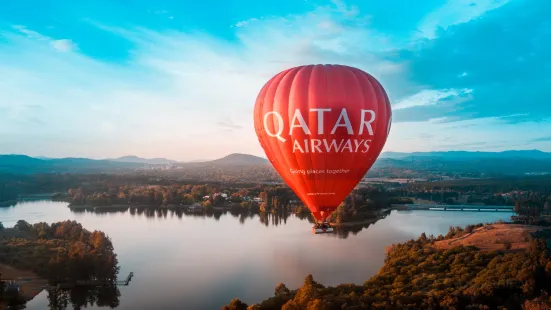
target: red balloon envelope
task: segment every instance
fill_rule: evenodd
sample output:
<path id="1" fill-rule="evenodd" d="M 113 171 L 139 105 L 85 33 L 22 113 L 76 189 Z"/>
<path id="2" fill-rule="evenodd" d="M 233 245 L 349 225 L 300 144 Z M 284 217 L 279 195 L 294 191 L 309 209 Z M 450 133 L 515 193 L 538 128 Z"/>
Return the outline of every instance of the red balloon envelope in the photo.
<path id="1" fill-rule="evenodd" d="M 391 125 L 392 112 L 386 92 L 378 81 L 371 75 L 359 69 L 341 65 L 308 65 L 288 69 L 276 75 L 267 82 L 261 90 L 257 98 L 254 111 L 255 130 L 261 145 L 272 164 L 284 180 L 306 205 L 318 221 L 324 221 L 355 187 L 375 162 L 386 142 Z"/>

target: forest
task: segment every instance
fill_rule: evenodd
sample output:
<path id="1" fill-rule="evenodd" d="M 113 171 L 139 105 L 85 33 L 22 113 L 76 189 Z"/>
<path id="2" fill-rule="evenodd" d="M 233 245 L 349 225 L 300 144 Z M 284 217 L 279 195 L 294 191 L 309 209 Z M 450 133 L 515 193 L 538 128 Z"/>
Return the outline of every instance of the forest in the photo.
<path id="1" fill-rule="evenodd" d="M 120 293 L 115 285 L 119 269 L 117 257 L 110 238 L 101 231 L 90 232 L 74 221 L 66 221 L 49 224 L 44 222 L 36 223 L 32 225 L 23 220 L 19 220 L 13 228 L 4 228 L 0 223 L 0 263 L 8 265 L 23 270 L 31 270 L 40 277 L 49 280 L 50 302 L 54 304 L 61 303 L 60 308 L 65 309 L 62 304 L 68 302 L 69 298 L 76 309 L 92 304 L 107 306 L 117 306 Z M 65 291 L 55 288 L 57 284 L 75 283 L 80 280 L 90 280 L 99 279 L 111 285 L 90 289 L 78 288 L 72 291 Z M 65 302 L 61 302 L 63 296 L 67 296 Z M 9 297 L 17 300 L 17 295 Z"/>
<path id="2" fill-rule="evenodd" d="M 525 240 L 529 245 L 526 251 L 500 250 L 482 251 L 473 246 L 458 246 L 445 250 L 437 249 L 434 245 L 436 241 L 458 237 L 483 224 L 461 228 L 451 227 L 448 235 L 435 237 L 422 234 L 418 239 L 399 244 L 393 244 L 388 253 L 383 267 L 362 285 L 342 284 L 335 287 L 327 287 L 315 281 L 311 274 L 306 276 L 303 286 L 295 290 L 291 290 L 281 283 L 275 288 L 274 296 L 257 304 L 249 306 L 237 298 L 222 308 L 226 310 L 265 310 L 280 309 L 285 310 L 306 309 L 317 310 L 350 309 L 526 309 L 549 309 L 551 305 L 551 261 L 546 243 L 551 236 L 549 231 L 526 235 Z"/>

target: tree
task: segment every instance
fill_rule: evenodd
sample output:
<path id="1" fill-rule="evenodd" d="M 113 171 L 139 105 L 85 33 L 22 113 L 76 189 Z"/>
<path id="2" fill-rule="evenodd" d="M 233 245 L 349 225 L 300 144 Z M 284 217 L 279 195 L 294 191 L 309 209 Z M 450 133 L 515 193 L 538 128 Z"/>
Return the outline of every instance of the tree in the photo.
<path id="1" fill-rule="evenodd" d="M 213 206 L 210 200 L 205 201 L 202 205 L 202 207 L 206 210 L 204 211 L 211 212 L 213 211 Z"/>
<path id="2" fill-rule="evenodd" d="M 192 205 L 195 201 L 192 195 L 188 194 L 185 194 L 183 197 L 182 203 L 185 205 Z"/>
<path id="3" fill-rule="evenodd" d="M 427 237 L 425 233 L 424 232 L 420 235 L 419 240 L 424 241 L 428 240 L 427 239 Z"/>
<path id="4" fill-rule="evenodd" d="M 232 194 L 230 198 L 231 202 L 235 203 L 239 203 L 243 201 L 243 200 L 240 194 L 239 193 L 236 193 Z"/>
<path id="5" fill-rule="evenodd" d="M 248 305 L 244 303 L 237 298 L 234 298 L 230 303 L 229 305 L 222 307 L 222 310 L 247 310 L 248 306 Z"/>
<path id="6" fill-rule="evenodd" d="M 31 227 L 31 225 L 27 222 L 23 220 L 19 220 L 14 227 L 15 228 L 22 231 L 29 231 Z"/>
<path id="7" fill-rule="evenodd" d="M 280 283 L 276 286 L 275 291 L 275 296 L 289 295 L 290 291 L 286 286 L 285 284 L 281 283 Z"/>
<path id="8" fill-rule="evenodd" d="M 4 229 L 3 223 L 1 221 L 0 224 L 0 231 Z"/>
<path id="9" fill-rule="evenodd" d="M 213 205 L 217 206 L 221 205 L 225 202 L 225 198 L 220 195 L 218 195 L 214 197 L 213 201 Z"/>

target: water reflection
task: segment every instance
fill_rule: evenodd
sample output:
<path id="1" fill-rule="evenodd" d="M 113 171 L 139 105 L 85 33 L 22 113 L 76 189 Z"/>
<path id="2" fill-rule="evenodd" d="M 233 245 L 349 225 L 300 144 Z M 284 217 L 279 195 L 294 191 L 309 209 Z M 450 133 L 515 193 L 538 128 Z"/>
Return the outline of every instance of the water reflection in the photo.
<path id="1" fill-rule="evenodd" d="M 312 235 L 310 228 L 313 221 L 309 216 L 291 213 L 271 214 L 254 214 L 238 212 L 234 210 L 218 211 L 208 214 L 196 213 L 182 209 L 128 208 L 120 210 L 71 210 L 66 203 L 41 201 L 21 203 L 14 208 L 0 209 L 0 220 L 7 227 L 12 227 L 21 218 L 33 223 L 44 221 L 50 223 L 69 219 L 79 222 L 87 229 L 104 231 L 111 239 L 121 267 L 119 277 L 123 277 L 132 271 L 136 274 L 130 285 L 117 287 L 120 292 L 117 309 L 219 309 L 236 296 L 250 305 L 272 296 L 276 285 L 283 281 L 290 289 L 301 286 L 307 274 L 312 274 L 316 280 L 325 285 L 335 286 L 341 283 L 362 283 L 376 273 L 384 263 L 385 249 L 388 245 L 418 237 L 421 232 L 437 235 L 446 233 L 450 225 L 459 226 L 481 222 L 491 222 L 501 219 L 508 219 L 511 213 L 489 212 L 391 211 L 380 219 L 354 227 L 343 227 L 333 234 Z M 44 291 L 27 304 L 27 310 L 48 309 L 48 292 Z M 94 298 L 78 295 L 72 299 L 89 301 Z M 65 297 L 53 296 L 60 305 Z M 88 303 L 88 309 L 99 309 L 97 303 L 93 306 Z"/>
<path id="2" fill-rule="evenodd" d="M 266 212 L 250 213 L 252 212 L 233 209 L 225 210 L 213 210 L 212 212 L 196 211 L 191 211 L 184 208 L 165 208 L 143 207 L 125 206 L 127 207 L 110 207 L 86 209 L 78 208 L 71 208 L 71 211 L 77 213 L 91 213 L 100 215 L 109 214 L 123 214 L 128 213 L 133 218 L 145 218 L 150 220 L 157 219 L 171 219 L 175 218 L 182 219 L 183 217 L 206 218 L 212 218 L 219 222 L 221 217 L 228 215 L 238 220 L 241 225 L 245 225 L 247 221 L 253 220 L 256 217 L 260 223 L 267 227 L 273 226 L 286 225 L 289 218 L 293 216 L 301 220 L 314 224 L 315 220 L 310 214 L 289 212 L 285 210 L 281 212 Z M 343 239 L 348 238 L 352 233 L 353 237 L 363 230 L 368 228 L 378 221 L 387 217 L 391 212 L 391 210 L 387 210 L 378 217 L 374 217 L 358 223 L 349 223 L 335 228 L 335 233 L 327 235 Z"/>
<path id="3" fill-rule="evenodd" d="M 71 305 L 72 309 L 78 310 L 91 307 L 106 307 L 115 308 L 119 306 L 119 298 L 121 294 L 119 290 L 116 286 L 103 286 L 93 288 L 79 287 L 68 290 L 56 288 L 51 288 L 47 289 L 48 301 L 48 308 L 54 310 L 63 310 L 68 309 L 69 305 Z"/>

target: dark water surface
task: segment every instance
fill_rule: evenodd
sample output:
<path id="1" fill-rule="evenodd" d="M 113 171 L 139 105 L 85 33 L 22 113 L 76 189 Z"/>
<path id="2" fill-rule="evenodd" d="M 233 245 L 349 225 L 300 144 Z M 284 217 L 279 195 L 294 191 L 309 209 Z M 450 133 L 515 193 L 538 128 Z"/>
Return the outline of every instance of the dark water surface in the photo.
<path id="1" fill-rule="evenodd" d="M 342 283 L 362 283 L 376 273 L 383 264 L 386 246 L 418 237 L 422 233 L 438 235 L 446 233 L 450 225 L 457 226 L 510 219 L 511 212 L 412 211 L 393 211 L 386 217 L 355 234 L 350 234 L 345 239 L 336 235 L 312 235 L 311 230 L 312 224 L 291 215 L 286 220 L 274 218 L 262 219 L 257 215 L 243 219 L 226 212 L 218 218 L 183 215 L 172 211 L 138 213 L 129 211 L 104 213 L 84 212 L 72 212 L 64 202 L 36 201 L 20 203 L 10 208 L 0 208 L 0 221 L 7 227 L 13 227 L 17 220 L 23 219 L 31 223 L 44 221 L 50 223 L 69 219 L 79 221 L 87 230 L 102 230 L 111 238 L 121 266 L 119 277 L 124 278 L 132 270 L 135 275 L 129 286 L 120 286 L 119 309 L 218 309 L 236 296 L 250 305 L 272 296 L 276 285 L 283 281 L 291 290 L 301 286 L 307 274 L 312 274 L 315 280 L 325 285 L 336 285 Z M 26 305 L 29 310 L 48 309 L 48 293 L 44 291 Z"/>

